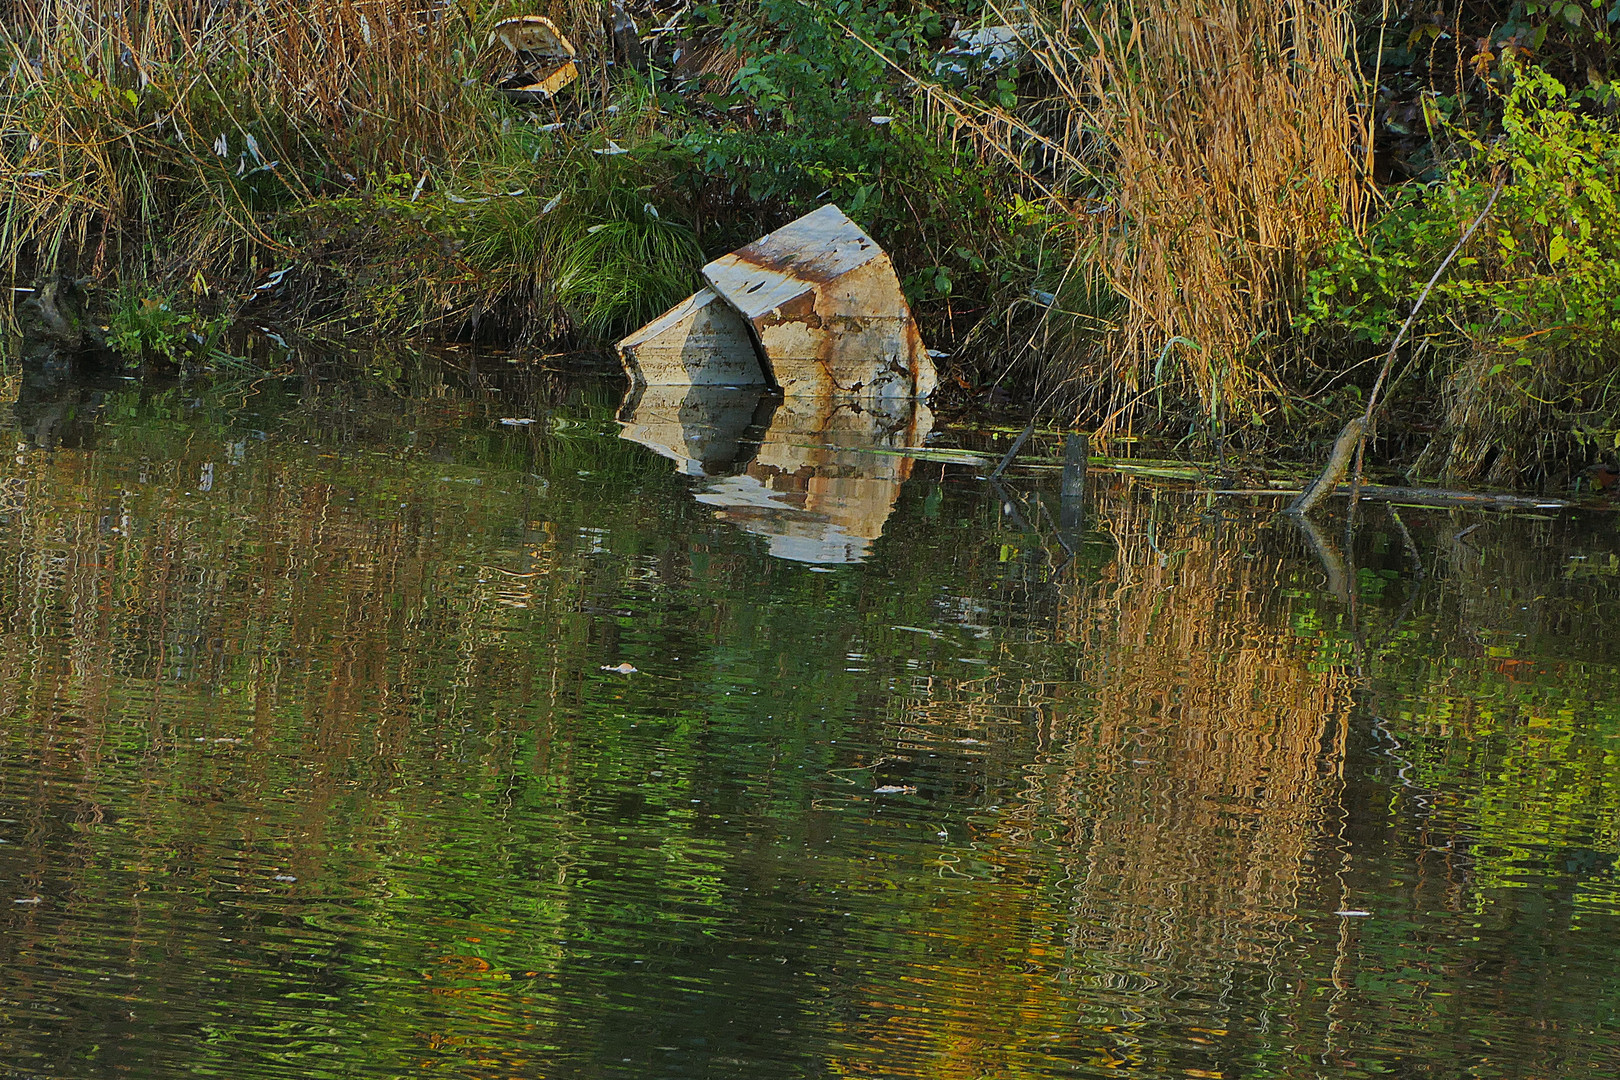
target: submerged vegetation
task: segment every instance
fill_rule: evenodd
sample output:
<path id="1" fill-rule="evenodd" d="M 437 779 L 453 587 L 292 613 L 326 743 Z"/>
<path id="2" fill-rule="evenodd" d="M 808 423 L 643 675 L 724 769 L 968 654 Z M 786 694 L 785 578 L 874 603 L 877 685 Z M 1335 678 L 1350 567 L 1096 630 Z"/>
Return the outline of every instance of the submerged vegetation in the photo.
<path id="1" fill-rule="evenodd" d="M 615 35 L 595 3 L 445 4 L 427 1 L 19 0 L 0 21 L 5 81 L 0 101 L 0 265 L 19 288 L 65 272 L 87 280 L 113 346 L 130 358 L 206 365 L 223 322 L 246 319 L 284 332 L 430 332 L 532 347 L 607 343 L 688 292 L 703 261 L 824 201 L 835 201 L 891 250 L 929 341 L 952 352 L 946 390 L 966 403 L 1007 389 L 1103 434 L 1152 433 L 1242 455 L 1317 455 L 1343 419 L 1360 412 L 1382 356 L 1429 276 L 1501 179 L 1502 198 L 1431 297 L 1395 370 L 1394 397 L 1371 454 L 1417 475 L 1504 484 L 1562 483 L 1620 447 L 1620 205 L 1620 126 L 1612 46 L 1620 3 L 1481 0 L 1425 9 L 1319 0 L 966 3 L 946 10 L 913 0 L 744 0 L 683 6 L 631 3 L 639 34 Z M 580 78 L 543 105 L 515 105 L 494 87 L 507 54 L 491 31 L 503 18 L 544 13 L 575 40 Z"/>

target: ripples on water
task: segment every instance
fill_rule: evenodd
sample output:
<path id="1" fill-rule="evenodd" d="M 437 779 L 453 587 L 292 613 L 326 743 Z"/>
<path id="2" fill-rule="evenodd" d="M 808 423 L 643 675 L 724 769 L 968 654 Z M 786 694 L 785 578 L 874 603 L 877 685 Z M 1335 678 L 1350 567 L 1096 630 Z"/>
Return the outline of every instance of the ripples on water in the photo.
<path id="1" fill-rule="evenodd" d="M 1609 515 L 1552 520 L 1373 511 L 1339 596 L 1307 545 L 1259 509 L 1204 504 L 1125 482 L 1100 484 L 1074 562 L 1054 575 L 1047 479 L 1014 484 L 1042 535 L 1020 528 L 967 466 L 876 457 L 881 484 L 845 451 L 797 464 L 764 441 L 708 481 L 617 435 L 615 386 L 543 384 L 518 397 L 428 373 L 410 400 L 311 385 L 108 391 L 74 411 L 19 410 L 0 483 L 0 1077 L 488 1077 L 1611 1076 L 1616 1069 L 1616 759 L 1620 744 L 1614 625 L 1620 559 Z M 828 545 L 779 542 L 774 501 L 793 494 L 792 529 L 830 519 L 844 538 L 832 567 L 799 561 Z"/>

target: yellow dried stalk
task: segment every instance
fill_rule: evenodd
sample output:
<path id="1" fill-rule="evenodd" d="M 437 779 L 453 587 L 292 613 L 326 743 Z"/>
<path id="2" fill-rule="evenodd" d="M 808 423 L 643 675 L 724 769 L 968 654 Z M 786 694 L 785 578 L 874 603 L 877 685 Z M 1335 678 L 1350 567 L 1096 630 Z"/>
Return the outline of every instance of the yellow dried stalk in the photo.
<path id="1" fill-rule="evenodd" d="M 1093 390 L 1109 428 L 1127 426 L 1141 404 L 1152 399 L 1190 400 L 1207 416 L 1262 416 L 1282 386 L 1288 356 L 1280 350 L 1311 264 L 1340 220 L 1358 229 L 1365 199 L 1364 84 L 1354 61 L 1352 29 L 1347 0 L 1109 0 L 1095 9 L 1064 4 L 991 11 L 1008 26 L 1025 26 L 1024 44 L 1055 90 L 1052 99 L 1021 107 L 1016 117 L 927 84 L 925 117 L 980 154 L 1002 157 L 1069 213 L 1084 271 L 1102 275 L 1122 297 L 1127 308 L 1104 346 L 1072 350 L 1051 373 Z M 1088 190 L 1101 199 L 1080 213 L 1076 193 Z"/>
<path id="2" fill-rule="evenodd" d="M 1137 0 L 1129 4 L 1109 4 L 1083 24 L 1097 47 L 1073 79 L 1075 105 L 1105 145 L 1113 178 L 1110 232 L 1101 268 L 1130 306 L 1121 328 L 1114 378 L 1131 392 L 1166 381 L 1159 359 L 1174 343 L 1182 346 L 1179 370 L 1205 415 L 1262 414 L 1279 388 L 1275 352 L 1304 286 L 1311 259 L 1330 237 L 1336 218 L 1356 222 L 1364 192 L 1357 148 L 1363 144 L 1355 107 L 1363 91 L 1353 61 L 1350 14 L 1341 0 Z"/>
<path id="3" fill-rule="evenodd" d="M 244 167 L 267 167 L 271 161 L 294 196 L 307 195 L 311 184 L 452 165 L 473 155 L 492 124 L 488 107 L 465 84 L 473 50 L 482 47 L 473 16 L 423 0 L 328 0 L 314 5 L 288 0 L 222 5 L 203 0 L 23 0 L 0 25 L 0 64 L 9 69 L 0 98 L 0 122 L 14 138 L 1 182 L 0 260 L 11 265 L 29 243 L 47 265 L 65 248 L 95 249 L 98 265 L 110 236 L 177 214 L 199 233 L 191 257 L 205 263 L 210 248 L 249 237 L 264 249 L 278 246 L 253 223 L 250 210 L 219 183 L 199 183 L 207 169 L 229 176 L 244 148 L 255 147 Z M 233 240 L 203 234 L 220 216 L 231 220 Z"/>

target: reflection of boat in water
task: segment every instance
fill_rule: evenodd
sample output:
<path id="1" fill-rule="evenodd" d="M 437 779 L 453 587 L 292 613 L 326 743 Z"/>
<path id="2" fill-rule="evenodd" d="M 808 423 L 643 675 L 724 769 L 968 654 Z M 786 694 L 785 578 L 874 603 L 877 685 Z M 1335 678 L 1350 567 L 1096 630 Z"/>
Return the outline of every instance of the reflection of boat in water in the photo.
<path id="1" fill-rule="evenodd" d="M 772 555 L 800 562 L 833 564 L 860 562 L 882 530 L 914 461 L 898 451 L 918 445 L 931 429 L 932 417 L 927 407 L 916 401 L 863 402 L 784 399 L 764 389 L 709 386 L 632 388 L 621 409 L 622 436 L 673 460 L 682 474 L 705 478 L 696 491 L 697 501 L 715 508 L 716 516 L 769 539 Z"/>

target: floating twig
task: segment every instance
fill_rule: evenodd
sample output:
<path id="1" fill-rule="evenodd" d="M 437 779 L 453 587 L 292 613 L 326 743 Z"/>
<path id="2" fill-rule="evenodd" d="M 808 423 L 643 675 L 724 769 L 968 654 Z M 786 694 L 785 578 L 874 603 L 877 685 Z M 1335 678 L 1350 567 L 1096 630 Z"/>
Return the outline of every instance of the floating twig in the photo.
<path id="1" fill-rule="evenodd" d="M 1466 507 L 1490 510 L 1532 509 L 1569 509 L 1577 505 L 1567 500 L 1545 497 L 1459 491 L 1446 489 L 1369 484 L 1363 484 L 1357 489 L 1349 484 L 1340 483 L 1334 490 L 1323 495 L 1350 496 L 1353 492 L 1358 500 L 1386 502 L 1423 507 Z M 1215 489 L 1212 494 L 1284 497 L 1304 495 L 1292 489 Z"/>

